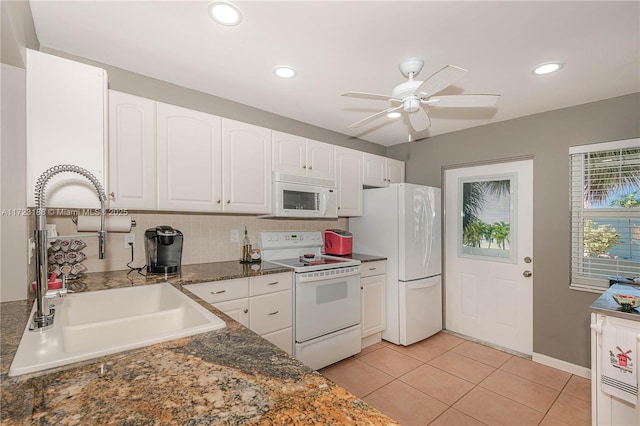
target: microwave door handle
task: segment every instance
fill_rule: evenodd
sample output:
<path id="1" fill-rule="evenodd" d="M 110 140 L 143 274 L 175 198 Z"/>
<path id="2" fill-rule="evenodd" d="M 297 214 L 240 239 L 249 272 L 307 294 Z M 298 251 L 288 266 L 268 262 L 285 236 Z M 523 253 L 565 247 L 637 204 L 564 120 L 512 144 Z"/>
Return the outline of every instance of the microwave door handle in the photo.
<path id="1" fill-rule="evenodd" d="M 325 189 L 322 191 L 323 205 L 321 216 L 323 217 L 326 216 L 327 211 L 328 207 L 328 199 L 329 199 L 328 195 L 328 191 L 329 190 Z"/>

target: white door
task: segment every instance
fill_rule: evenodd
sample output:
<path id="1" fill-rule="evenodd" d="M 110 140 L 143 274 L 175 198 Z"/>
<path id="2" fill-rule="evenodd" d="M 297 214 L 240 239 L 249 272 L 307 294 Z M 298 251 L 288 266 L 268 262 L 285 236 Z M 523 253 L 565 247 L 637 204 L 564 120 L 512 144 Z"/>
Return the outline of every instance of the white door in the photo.
<path id="1" fill-rule="evenodd" d="M 307 140 L 306 149 L 306 155 L 307 175 L 312 177 L 335 180 L 334 163 L 334 149 L 333 145 L 313 140 Z"/>
<path id="2" fill-rule="evenodd" d="M 533 160 L 510 162 L 446 170 L 445 175 L 445 267 L 446 329 L 526 354 L 532 354 L 533 279 L 532 248 Z"/>
<path id="3" fill-rule="evenodd" d="M 306 139 L 300 136 L 292 135 L 277 131 L 272 131 L 273 153 L 273 162 L 272 169 L 275 171 L 305 176 L 306 174 L 305 162 L 306 158 Z"/>
<path id="4" fill-rule="evenodd" d="M 358 216 L 362 216 L 363 210 L 362 179 L 362 152 L 351 149 L 340 147 L 335 147 L 335 159 L 336 181 L 338 189 L 338 216 L 343 217 Z"/>
<path id="5" fill-rule="evenodd" d="M 221 118 L 209 114 L 163 103 L 157 103 L 158 177 L 159 183 L 158 202 L 160 210 L 193 211 L 213 212 L 221 210 L 221 175 L 220 171 L 221 155 Z"/>
<path id="6" fill-rule="evenodd" d="M 132 209 L 145 209 L 152 210 L 157 208 L 157 169 L 156 146 L 156 101 L 120 92 L 109 90 L 109 173 L 111 208 Z"/>
<path id="7" fill-rule="evenodd" d="M 224 118 L 222 122 L 222 153 L 223 211 L 241 213 L 271 213 L 271 130 L 266 128 Z"/>

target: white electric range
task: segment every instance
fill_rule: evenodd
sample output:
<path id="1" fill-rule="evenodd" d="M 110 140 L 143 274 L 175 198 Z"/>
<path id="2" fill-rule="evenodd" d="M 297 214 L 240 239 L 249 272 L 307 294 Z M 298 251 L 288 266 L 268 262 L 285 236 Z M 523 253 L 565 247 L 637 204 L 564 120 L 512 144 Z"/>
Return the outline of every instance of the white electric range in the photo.
<path id="1" fill-rule="evenodd" d="M 294 333 L 295 339 L 294 356 L 310 367 L 316 370 L 360 352 L 361 348 L 360 307 L 360 261 L 346 258 L 322 255 L 323 240 L 321 231 L 304 231 L 300 232 L 280 231 L 261 232 L 262 259 L 272 263 L 293 268 L 295 277 L 294 294 Z"/>

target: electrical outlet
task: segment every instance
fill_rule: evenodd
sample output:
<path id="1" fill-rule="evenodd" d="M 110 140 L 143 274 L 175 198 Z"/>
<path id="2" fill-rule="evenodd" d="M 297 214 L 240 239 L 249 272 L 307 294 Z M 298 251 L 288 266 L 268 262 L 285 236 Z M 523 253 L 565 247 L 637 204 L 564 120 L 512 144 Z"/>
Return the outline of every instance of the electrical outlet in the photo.
<path id="1" fill-rule="evenodd" d="M 131 243 L 132 246 L 135 247 L 135 233 L 128 233 L 124 235 L 124 244 L 125 248 L 129 248 Z"/>
<path id="2" fill-rule="evenodd" d="M 230 242 L 235 243 L 239 243 L 240 233 L 239 229 L 231 229 L 231 233 Z"/>

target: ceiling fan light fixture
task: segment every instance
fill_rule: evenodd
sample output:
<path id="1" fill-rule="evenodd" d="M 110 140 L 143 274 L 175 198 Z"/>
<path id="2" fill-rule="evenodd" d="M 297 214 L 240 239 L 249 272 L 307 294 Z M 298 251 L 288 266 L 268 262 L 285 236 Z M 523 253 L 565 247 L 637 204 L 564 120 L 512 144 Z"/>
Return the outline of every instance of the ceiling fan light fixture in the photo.
<path id="1" fill-rule="evenodd" d="M 217 1 L 209 4 L 209 14 L 212 19 L 216 22 L 222 25 L 231 26 L 238 25 L 242 19 L 242 15 L 238 7 L 230 3 L 222 1 Z"/>
<path id="2" fill-rule="evenodd" d="M 535 75 L 543 75 L 547 74 L 552 73 L 559 70 L 563 65 L 563 63 L 559 61 L 554 61 L 552 62 L 548 62 L 541 64 L 537 65 L 531 72 Z"/>
<path id="3" fill-rule="evenodd" d="M 391 112 L 386 115 L 388 119 L 395 119 L 401 117 L 402 114 L 399 112 Z"/>
<path id="4" fill-rule="evenodd" d="M 280 78 L 287 79 L 293 78 L 296 74 L 296 70 L 292 67 L 287 65 L 281 65 L 276 67 L 275 67 L 273 71 L 276 76 Z"/>

